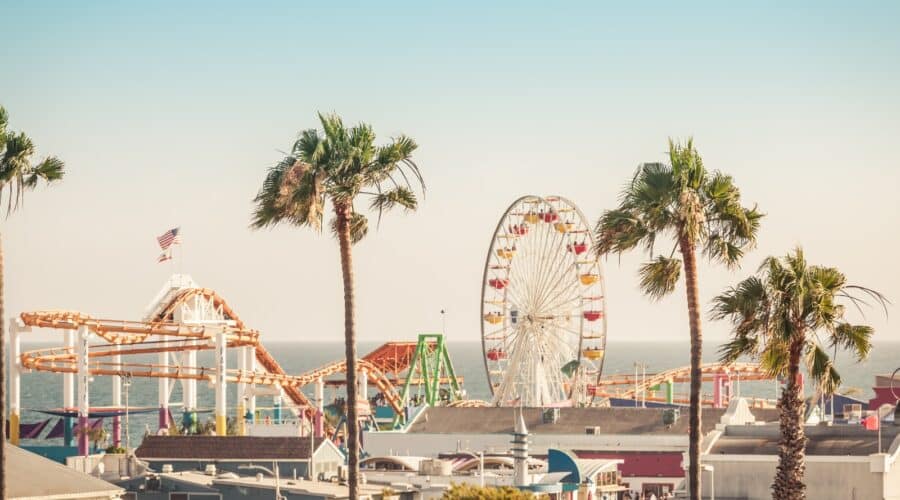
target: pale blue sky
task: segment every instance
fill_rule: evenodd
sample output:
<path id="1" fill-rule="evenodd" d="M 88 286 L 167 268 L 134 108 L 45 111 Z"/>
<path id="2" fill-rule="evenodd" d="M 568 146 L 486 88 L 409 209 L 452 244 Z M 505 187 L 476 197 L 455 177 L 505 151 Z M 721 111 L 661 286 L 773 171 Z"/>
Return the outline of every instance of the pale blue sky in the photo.
<path id="1" fill-rule="evenodd" d="M 701 268 L 703 300 L 755 269 L 762 257 L 802 243 L 813 261 L 841 267 L 852 281 L 874 287 L 900 302 L 900 222 L 898 139 L 900 135 L 900 7 L 894 2 L 811 2 L 786 8 L 777 1 L 741 8 L 721 2 L 568 3 L 559 7 L 512 2 L 486 7 L 479 2 L 347 4 L 280 2 L 182 4 L 28 2 L 0 3 L 0 43 L 6 50 L 0 69 L 0 102 L 10 113 L 13 128 L 28 131 L 42 151 L 65 158 L 70 175 L 59 187 L 30 194 L 24 210 L 2 223 L 7 271 L 7 311 L 63 307 L 109 317 L 136 318 L 172 269 L 155 263 L 154 236 L 175 224 L 184 231 L 184 271 L 225 295 L 246 321 L 270 339 L 339 340 L 342 332 L 341 288 L 336 243 L 328 236 L 287 228 L 253 233 L 247 227 L 252 199 L 266 170 L 290 145 L 297 131 L 316 125 L 315 111 L 337 111 L 349 121 L 367 120 L 385 137 L 404 132 L 421 142 L 418 159 L 430 189 L 419 214 L 391 217 L 356 250 L 360 335 L 364 339 L 408 338 L 440 327 L 439 309 L 447 308 L 450 339 L 473 340 L 479 337 L 479 296 L 484 255 L 498 216 L 521 194 L 561 194 L 576 201 L 592 220 L 616 202 L 617 192 L 639 162 L 661 160 L 667 136 L 694 136 L 709 166 L 733 173 L 747 200 L 766 212 L 758 250 L 747 256 L 743 271 Z M 683 291 L 657 305 L 638 294 L 635 277 L 638 255 L 606 261 L 611 338 L 645 339 L 687 335 Z M 884 341 L 895 337 L 896 326 L 874 311 L 869 317 Z M 724 325 L 707 324 L 708 336 L 724 337 Z"/>

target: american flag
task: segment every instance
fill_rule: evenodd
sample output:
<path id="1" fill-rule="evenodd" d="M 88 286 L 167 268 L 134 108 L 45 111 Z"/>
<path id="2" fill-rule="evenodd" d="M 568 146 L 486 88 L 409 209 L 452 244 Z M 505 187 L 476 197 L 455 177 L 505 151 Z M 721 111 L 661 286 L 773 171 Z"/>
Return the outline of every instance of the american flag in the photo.
<path id="1" fill-rule="evenodd" d="M 157 238 L 158 243 L 162 250 L 167 250 L 172 244 L 176 244 L 180 243 L 179 234 L 180 228 L 176 227 L 167 231 L 163 234 Z"/>
<path id="2" fill-rule="evenodd" d="M 173 258 L 171 250 L 167 249 L 161 253 L 157 260 L 158 264 L 164 262 Z"/>

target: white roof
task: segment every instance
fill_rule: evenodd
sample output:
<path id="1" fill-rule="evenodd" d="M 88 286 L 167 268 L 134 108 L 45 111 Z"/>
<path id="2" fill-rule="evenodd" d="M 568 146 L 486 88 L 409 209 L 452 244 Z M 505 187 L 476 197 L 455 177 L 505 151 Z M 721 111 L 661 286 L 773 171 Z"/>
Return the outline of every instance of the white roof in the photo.
<path id="1" fill-rule="evenodd" d="M 118 498 L 124 489 L 95 477 L 82 473 L 58 463 L 10 444 L 6 443 L 5 448 L 7 463 L 6 477 L 11 479 L 7 482 L 7 499 L 45 499 Z"/>

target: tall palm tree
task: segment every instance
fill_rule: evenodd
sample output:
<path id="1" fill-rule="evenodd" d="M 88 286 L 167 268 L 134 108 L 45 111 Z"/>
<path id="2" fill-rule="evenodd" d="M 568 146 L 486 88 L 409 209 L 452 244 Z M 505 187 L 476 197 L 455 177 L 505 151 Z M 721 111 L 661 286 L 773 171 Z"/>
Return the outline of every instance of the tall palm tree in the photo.
<path id="1" fill-rule="evenodd" d="M 6 202 L 5 210 L 7 217 L 20 207 L 25 193 L 37 187 L 39 181 L 52 182 L 61 179 L 64 174 L 64 163 L 56 157 L 48 157 L 37 163 L 32 163 L 36 148 L 30 138 L 22 132 L 16 133 L 8 130 L 8 116 L 6 110 L 0 105 L 0 211 L 4 210 L 2 199 L 5 190 Z M 2 241 L 0 241 L 0 415 L 2 435 L 4 441 L 6 434 L 6 390 L 5 313 L 4 306 Z M 6 498 L 6 455 L 3 446 L 0 446 L 0 499 Z"/>
<path id="2" fill-rule="evenodd" d="M 690 332 L 691 356 L 689 459 L 689 488 L 692 499 L 700 499 L 700 409 L 702 340 L 698 285 L 697 260 L 699 250 L 710 260 L 734 268 L 747 249 L 755 245 L 761 214 L 754 208 L 741 206 L 740 192 L 729 175 L 707 171 L 690 138 L 684 145 L 669 139 L 669 164 L 655 163 L 642 163 L 622 192 L 619 207 L 604 212 L 596 226 L 599 255 L 620 254 L 640 246 L 649 254 L 651 260 L 639 268 L 640 286 L 645 294 L 654 299 L 660 299 L 674 291 L 683 269 L 685 277 Z M 656 256 L 654 251 L 667 236 L 674 240 L 666 253 Z M 680 252 L 681 260 L 674 255 Z"/>
<path id="3" fill-rule="evenodd" d="M 411 157 L 418 146 L 410 137 L 400 136 L 381 146 L 375 146 L 375 133 L 369 124 L 361 124 L 347 129 L 338 116 L 318 114 L 323 132 L 313 129 L 302 131 L 289 156 L 268 171 L 266 178 L 254 201 L 256 205 L 251 225 L 255 228 L 269 227 L 282 223 L 321 230 L 327 202 L 334 213 L 330 228 L 339 241 L 344 293 L 344 316 L 347 400 L 347 431 L 350 499 L 358 498 L 358 460 L 359 446 L 357 410 L 356 337 L 354 318 L 354 278 L 352 262 L 352 245 L 367 235 L 368 219 L 357 207 L 358 198 L 364 197 L 380 221 L 383 212 L 398 207 L 413 211 L 418 205 L 414 186 L 425 188 L 418 167 Z"/>
<path id="4" fill-rule="evenodd" d="M 886 307 L 886 301 L 882 295 L 870 289 L 849 284 L 845 276 L 837 268 L 808 265 L 802 249 L 798 248 L 781 258 L 769 257 L 763 261 L 756 275 L 747 278 L 714 299 L 712 313 L 713 319 L 728 319 L 732 322 L 733 338 L 721 348 L 721 360 L 733 361 L 744 355 L 757 358 L 770 373 L 787 378 L 787 385 L 779 401 L 781 434 L 778 465 L 772 487 L 774 500 L 801 500 L 805 498 L 804 461 L 806 439 L 803 426 L 804 404 L 802 392 L 801 363 L 805 364 L 807 372 L 823 393 L 830 394 L 839 386 L 841 379 L 826 348 L 847 350 L 859 360 L 866 358 L 872 346 L 870 340 L 873 330 L 870 326 L 851 324 L 845 320 L 845 301 L 858 307 L 870 298 Z"/>

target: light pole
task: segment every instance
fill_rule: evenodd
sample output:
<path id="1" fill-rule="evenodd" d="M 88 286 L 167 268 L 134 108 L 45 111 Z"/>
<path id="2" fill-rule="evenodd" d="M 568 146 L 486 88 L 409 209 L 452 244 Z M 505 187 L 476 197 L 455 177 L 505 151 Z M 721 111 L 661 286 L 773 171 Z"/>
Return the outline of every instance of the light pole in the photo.
<path id="1" fill-rule="evenodd" d="M 715 500 L 715 483 L 714 472 L 715 468 L 711 465 L 705 464 L 702 466 L 702 470 L 710 472 L 710 495 L 711 493 L 710 499 Z"/>

